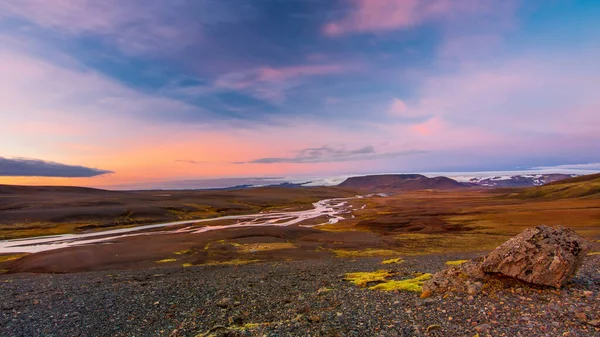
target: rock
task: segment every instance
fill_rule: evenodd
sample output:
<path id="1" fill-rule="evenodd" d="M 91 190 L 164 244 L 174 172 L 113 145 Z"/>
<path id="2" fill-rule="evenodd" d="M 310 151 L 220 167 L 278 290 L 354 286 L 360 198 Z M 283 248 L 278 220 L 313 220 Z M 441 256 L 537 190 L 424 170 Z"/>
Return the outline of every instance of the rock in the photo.
<path id="1" fill-rule="evenodd" d="M 433 275 L 432 278 L 425 282 L 423 286 L 423 293 L 433 292 L 439 292 L 453 290 L 459 290 L 466 291 L 467 281 L 481 279 L 485 278 L 485 274 L 481 268 L 480 263 L 483 259 L 476 259 L 444 270 Z"/>
<path id="2" fill-rule="evenodd" d="M 487 273 L 494 273 L 512 277 L 533 284 L 552 286 L 559 288 L 566 284 L 574 275 L 583 262 L 588 248 L 584 239 L 572 230 L 561 226 L 553 227 L 540 226 L 533 228 L 529 228 L 506 242 L 485 257 L 481 265 L 482 270 Z"/>
<path id="3" fill-rule="evenodd" d="M 308 317 L 308 321 L 312 323 L 316 323 L 320 322 L 321 318 L 320 316 L 316 315 L 312 315 Z"/>
<path id="4" fill-rule="evenodd" d="M 586 322 L 590 325 L 596 327 L 600 327 L 600 320 L 592 320 L 588 322 Z"/>
<path id="5" fill-rule="evenodd" d="M 581 321 L 587 321 L 587 315 L 583 312 L 576 312 L 575 315 L 576 318 Z"/>
<path id="6" fill-rule="evenodd" d="M 489 330 L 490 329 L 490 325 L 488 324 L 481 324 L 474 327 L 475 331 L 479 333 L 480 332 L 484 332 Z"/>
<path id="7" fill-rule="evenodd" d="M 478 294 L 481 290 L 483 285 L 481 282 L 477 282 L 471 283 L 470 282 L 467 284 L 467 288 L 466 290 L 469 295 L 473 295 Z"/>
<path id="8" fill-rule="evenodd" d="M 501 245 L 484 258 L 476 259 L 456 266 L 452 266 L 433 275 L 431 279 L 425 282 L 423 286 L 423 292 L 426 296 L 436 292 L 461 291 L 474 296 L 482 291 L 483 285 L 480 281 L 486 281 L 496 275 L 507 276 L 530 283 L 560 288 L 572 278 L 582 263 L 588 248 L 585 240 L 572 230 L 561 227 L 538 226 L 534 228 L 530 228 Z M 524 290 L 518 287 L 515 292 L 519 293 Z"/>
<path id="9" fill-rule="evenodd" d="M 232 298 L 223 298 L 217 302 L 216 305 L 221 308 L 227 308 L 230 304 L 232 300 L 230 299 Z"/>
<path id="10" fill-rule="evenodd" d="M 433 293 L 431 290 L 426 290 L 421 293 L 420 298 L 423 299 L 430 297 Z"/>
<path id="11" fill-rule="evenodd" d="M 426 332 L 429 333 L 431 331 L 437 330 L 441 329 L 441 326 L 437 324 L 431 324 L 433 325 L 429 325 L 426 329 Z"/>
<path id="12" fill-rule="evenodd" d="M 230 316 L 228 320 L 230 324 L 241 325 L 245 324 L 244 323 L 244 319 L 243 317 L 239 315 L 234 315 L 236 316 Z"/>

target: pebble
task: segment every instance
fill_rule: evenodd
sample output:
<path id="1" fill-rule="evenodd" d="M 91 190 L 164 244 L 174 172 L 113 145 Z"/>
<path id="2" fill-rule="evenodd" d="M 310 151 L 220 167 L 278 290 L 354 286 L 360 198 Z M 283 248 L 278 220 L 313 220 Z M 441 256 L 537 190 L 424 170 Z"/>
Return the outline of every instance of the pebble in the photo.
<path id="1" fill-rule="evenodd" d="M 474 327 L 475 331 L 480 332 L 484 332 L 489 330 L 490 329 L 490 325 L 488 324 L 481 324 Z"/>
<path id="2" fill-rule="evenodd" d="M 231 298 L 226 297 L 221 299 L 217 302 L 217 306 L 221 308 L 227 308 L 230 304 L 232 300 L 231 299 Z"/>

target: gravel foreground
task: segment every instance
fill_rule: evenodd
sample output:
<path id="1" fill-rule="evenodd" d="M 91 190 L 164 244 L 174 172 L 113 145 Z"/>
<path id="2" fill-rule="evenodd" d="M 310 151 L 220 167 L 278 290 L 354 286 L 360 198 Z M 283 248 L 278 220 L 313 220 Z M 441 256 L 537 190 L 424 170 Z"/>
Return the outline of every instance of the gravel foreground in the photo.
<path id="1" fill-rule="evenodd" d="M 600 336 L 600 255 L 588 256 L 582 268 L 570 284 L 561 290 L 513 284 L 491 291 L 485 290 L 480 294 L 449 293 L 420 300 L 418 293 L 374 291 L 358 287 L 342 279 L 345 273 L 383 269 L 398 271 L 398 277 L 410 277 L 415 272 L 435 272 L 445 268 L 445 261 L 472 258 L 479 254 L 455 254 L 407 257 L 403 264 L 381 265 L 382 258 L 307 260 L 234 266 L 205 266 L 52 275 L 46 274 L 0 275 L 0 336 L 470 336 Z"/>

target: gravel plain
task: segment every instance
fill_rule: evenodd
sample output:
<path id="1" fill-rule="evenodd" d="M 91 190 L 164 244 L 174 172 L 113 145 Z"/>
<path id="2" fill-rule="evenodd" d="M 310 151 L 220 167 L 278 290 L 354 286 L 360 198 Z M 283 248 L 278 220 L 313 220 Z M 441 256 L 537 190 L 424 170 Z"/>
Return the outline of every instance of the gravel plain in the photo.
<path id="1" fill-rule="evenodd" d="M 249 264 L 237 266 L 198 266 L 183 268 L 160 268 L 63 274 L 9 274 L 0 276 L 0 336 L 314 336 L 600 336 L 600 255 L 588 256 L 583 266 L 570 284 L 559 290 L 509 283 L 502 287 L 485 289 L 479 294 L 452 293 L 438 294 L 422 300 L 417 293 L 376 291 L 358 287 L 343 280 L 345 273 L 383 269 L 396 270 L 398 278 L 409 277 L 416 272 L 435 272 L 445 268 L 445 261 L 477 257 L 482 254 L 460 254 L 405 257 L 402 264 L 381 265 L 382 258 L 339 259 L 335 258 Z"/>

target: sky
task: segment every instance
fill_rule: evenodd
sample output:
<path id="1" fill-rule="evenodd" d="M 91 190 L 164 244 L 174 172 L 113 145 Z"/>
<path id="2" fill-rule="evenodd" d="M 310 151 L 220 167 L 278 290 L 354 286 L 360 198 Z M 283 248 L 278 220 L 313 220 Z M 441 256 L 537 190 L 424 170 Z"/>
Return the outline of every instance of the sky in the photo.
<path id="1" fill-rule="evenodd" d="M 314 176 L 351 173 L 509 170 L 600 163 L 600 1 L 588 0 L 175 0 L 5 0 L 0 2 L 0 184 L 25 184 L 78 185 L 104 187 L 162 181 L 246 177 Z"/>

